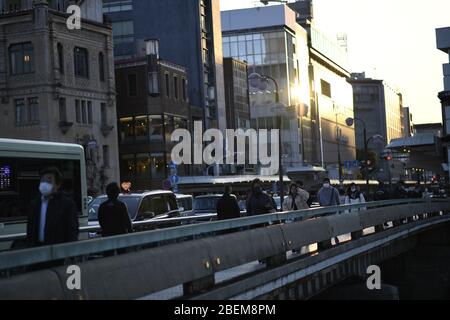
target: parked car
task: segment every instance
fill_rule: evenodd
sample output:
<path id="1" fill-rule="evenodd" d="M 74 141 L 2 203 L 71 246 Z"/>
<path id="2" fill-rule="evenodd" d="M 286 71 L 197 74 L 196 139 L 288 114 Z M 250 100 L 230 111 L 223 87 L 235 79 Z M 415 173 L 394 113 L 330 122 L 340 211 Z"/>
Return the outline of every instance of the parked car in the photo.
<path id="1" fill-rule="evenodd" d="M 183 216 L 190 216 L 194 215 L 193 204 L 194 199 L 192 195 L 176 194 L 177 203 L 180 210 L 180 214 Z"/>
<path id="2" fill-rule="evenodd" d="M 195 215 L 202 214 L 217 214 L 217 201 L 223 196 L 220 194 L 215 194 L 213 195 L 203 195 L 195 197 L 194 202 L 194 213 Z"/>
<path id="3" fill-rule="evenodd" d="M 132 222 L 138 222 L 155 220 L 168 218 L 181 217 L 175 194 L 170 191 L 144 191 L 127 194 L 120 194 L 118 199 L 127 205 L 128 211 Z M 93 200 L 88 206 L 89 226 L 98 226 L 98 210 L 101 204 L 107 200 L 107 195 L 102 195 Z M 149 226 L 150 227 L 143 227 L 135 228 L 135 231 L 140 231 L 153 228 Z M 161 225 L 157 227 L 160 227 L 174 226 L 169 224 L 167 225 Z"/>

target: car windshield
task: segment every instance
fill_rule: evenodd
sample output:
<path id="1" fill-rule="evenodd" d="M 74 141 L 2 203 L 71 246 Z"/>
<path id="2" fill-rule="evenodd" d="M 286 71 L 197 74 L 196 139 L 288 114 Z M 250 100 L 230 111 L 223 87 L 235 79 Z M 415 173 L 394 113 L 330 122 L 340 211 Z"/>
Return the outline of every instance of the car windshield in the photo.
<path id="1" fill-rule="evenodd" d="M 220 197 L 204 197 L 200 198 L 196 198 L 194 201 L 194 210 L 198 210 L 216 212 L 216 208 L 217 202 L 218 201 Z"/>
<path id="2" fill-rule="evenodd" d="M 128 196 L 119 196 L 119 200 L 125 203 L 128 209 L 129 216 L 133 221 L 136 217 L 137 211 L 141 198 L 140 197 Z M 95 199 L 89 204 L 88 209 L 89 221 L 98 221 L 98 210 L 101 204 L 105 202 L 108 199 L 105 197 L 100 197 L 102 198 L 97 198 Z"/>

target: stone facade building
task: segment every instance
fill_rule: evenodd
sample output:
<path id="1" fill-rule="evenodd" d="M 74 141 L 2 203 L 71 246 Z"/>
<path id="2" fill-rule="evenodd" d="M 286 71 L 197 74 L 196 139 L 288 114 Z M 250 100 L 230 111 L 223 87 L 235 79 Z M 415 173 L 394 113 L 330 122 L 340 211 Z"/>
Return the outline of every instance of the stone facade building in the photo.
<path id="1" fill-rule="evenodd" d="M 141 190 L 166 188 L 167 180 L 174 172 L 170 169 L 171 153 L 175 143 L 171 141 L 171 135 L 175 129 L 192 129 L 192 121 L 202 121 L 203 115 L 201 111 L 196 108 L 191 108 L 189 102 L 189 88 L 188 73 L 186 68 L 168 61 L 161 59 L 157 51 L 139 57 L 117 60 L 115 64 L 117 91 L 117 110 L 119 133 L 120 170 L 122 179 L 131 182 L 133 190 Z M 182 176 L 193 174 L 191 165 L 179 165 L 177 169 L 176 175 Z"/>
<path id="2" fill-rule="evenodd" d="M 48 141 L 79 144 L 84 146 L 86 154 L 88 187 L 92 193 L 102 191 L 107 183 L 119 179 L 118 149 L 112 33 L 111 27 L 103 22 L 102 0 L 78 1 L 51 1 L 49 5 L 45 0 L 23 1 L 0 0 L 0 85 L 0 137 L 7 138 Z M 67 5 L 77 3 L 81 8 L 82 17 L 80 30 L 69 30 L 66 23 L 69 16 L 65 11 Z"/>

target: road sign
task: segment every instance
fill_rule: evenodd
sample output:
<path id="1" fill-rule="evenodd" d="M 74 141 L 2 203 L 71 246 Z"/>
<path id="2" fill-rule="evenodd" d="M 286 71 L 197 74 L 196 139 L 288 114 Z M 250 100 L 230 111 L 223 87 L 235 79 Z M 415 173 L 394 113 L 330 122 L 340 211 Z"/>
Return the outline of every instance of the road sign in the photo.
<path id="1" fill-rule="evenodd" d="M 354 162 L 353 160 L 352 166 L 355 168 L 360 167 L 361 164 L 360 161 L 356 160 Z"/>
<path id="2" fill-rule="evenodd" d="M 169 169 L 177 169 L 177 165 L 175 163 L 171 162 L 169 165 Z"/>
<path id="3" fill-rule="evenodd" d="M 171 175 L 169 179 L 170 181 L 173 185 L 177 185 L 179 183 L 180 179 L 180 177 L 176 175 Z"/>

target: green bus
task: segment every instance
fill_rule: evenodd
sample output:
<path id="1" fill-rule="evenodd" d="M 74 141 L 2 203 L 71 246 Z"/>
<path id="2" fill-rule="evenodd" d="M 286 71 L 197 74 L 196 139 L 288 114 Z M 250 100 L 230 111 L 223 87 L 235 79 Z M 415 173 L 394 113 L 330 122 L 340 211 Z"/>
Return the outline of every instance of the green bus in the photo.
<path id="1" fill-rule="evenodd" d="M 70 195 L 76 204 L 80 220 L 80 226 L 87 226 L 87 206 L 88 202 L 86 177 L 85 154 L 82 146 L 73 144 L 7 139 L 0 139 L 0 236 L 9 236 L 26 232 L 27 215 L 32 201 L 40 196 L 38 188 L 40 180 L 39 172 L 46 167 L 57 167 L 63 175 L 62 191 Z M 24 241 L 0 242 L 0 250 L 6 250 L 14 246 L 18 248 L 24 246 Z"/>

